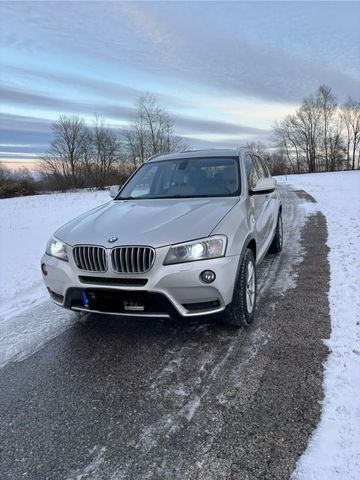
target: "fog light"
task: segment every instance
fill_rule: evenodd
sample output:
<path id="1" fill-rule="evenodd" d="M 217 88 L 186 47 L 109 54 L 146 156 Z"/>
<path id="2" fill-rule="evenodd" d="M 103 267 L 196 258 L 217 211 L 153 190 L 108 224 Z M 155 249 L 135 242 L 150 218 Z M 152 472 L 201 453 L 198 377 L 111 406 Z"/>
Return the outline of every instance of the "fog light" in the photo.
<path id="1" fill-rule="evenodd" d="M 214 272 L 210 270 L 204 270 L 200 275 L 201 280 L 205 283 L 211 283 L 215 280 L 216 276 Z"/>
<path id="2" fill-rule="evenodd" d="M 46 266 L 43 262 L 41 265 L 41 267 L 42 273 L 46 276 L 48 273 Z"/>

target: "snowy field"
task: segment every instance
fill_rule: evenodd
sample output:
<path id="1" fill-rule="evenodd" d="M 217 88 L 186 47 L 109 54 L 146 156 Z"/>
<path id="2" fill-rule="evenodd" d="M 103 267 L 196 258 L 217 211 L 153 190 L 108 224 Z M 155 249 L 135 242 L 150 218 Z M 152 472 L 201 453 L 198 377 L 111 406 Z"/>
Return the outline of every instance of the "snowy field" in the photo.
<path id="1" fill-rule="evenodd" d="M 47 292 L 43 284 L 40 268 L 40 259 L 44 252 L 49 237 L 62 225 L 76 216 L 86 211 L 110 200 L 108 191 L 96 192 L 83 192 L 31 196 L 0 200 L 0 260 L 1 264 L 0 293 L 0 319 L 6 319 L 48 298 Z"/>
<path id="2" fill-rule="evenodd" d="M 54 306 L 50 300 L 42 279 L 40 268 L 40 259 L 44 252 L 48 238 L 62 225 L 76 216 L 90 209 L 110 200 L 108 191 L 96 192 L 83 191 L 71 193 L 40 195 L 0 200 L 0 263 L 1 267 L 0 280 L 0 366 L 11 359 L 20 358 L 40 347 L 42 343 L 60 333 L 69 323 L 73 317 L 72 313 Z M 39 318 L 46 319 L 46 321 L 39 322 Z"/>
<path id="3" fill-rule="evenodd" d="M 315 207 L 324 213 L 327 221 L 330 270 L 331 275 L 329 297 L 332 330 L 330 339 L 325 342 L 331 351 L 326 363 L 324 384 L 325 396 L 321 420 L 313 436 L 305 453 L 301 458 L 293 475 L 293 480 L 358 480 L 360 476 L 360 171 L 316 174 L 294 175 L 278 178 L 278 183 L 285 183 L 306 191 L 316 199 Z M 314 204 L 309 204 L 310 211 Z"/>

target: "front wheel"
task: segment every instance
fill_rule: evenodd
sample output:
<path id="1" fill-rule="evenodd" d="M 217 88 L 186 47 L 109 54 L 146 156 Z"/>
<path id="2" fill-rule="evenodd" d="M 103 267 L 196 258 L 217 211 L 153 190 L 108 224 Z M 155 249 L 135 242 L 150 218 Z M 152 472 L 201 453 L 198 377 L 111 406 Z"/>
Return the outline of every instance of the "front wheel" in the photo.
<path id="1" fill-rule="evenodd" d="M 277 254 L 278 253 L 282 250 L 283 244 L 283 225 L 282 216 L 281 212 L 279 212 L 276 229 L 274 238 L 269 248 L 269 253 Z"/>
<path id="2" fill-rule="evenodd" d="M 251 250 L 247 249 L 241 263 L 238 277 L 234 288 L 233 299 L 225 312 L 225 322 L 229 325 L 237 327 L 245 327 L 252 323 L 255 315 L 256 303 L 256 299 L 257 295 L 256 290 L 257 283 L 255 258 Z"/>

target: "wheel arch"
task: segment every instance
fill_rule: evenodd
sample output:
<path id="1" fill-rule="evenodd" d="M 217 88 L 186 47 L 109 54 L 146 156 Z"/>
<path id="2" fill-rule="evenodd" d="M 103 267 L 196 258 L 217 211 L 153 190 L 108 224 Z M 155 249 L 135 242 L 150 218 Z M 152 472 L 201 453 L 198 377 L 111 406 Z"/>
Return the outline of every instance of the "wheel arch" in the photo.
<path id="1" fill-rule="evenodd" d="M 246 245 L 246 242 L 245 244 L 242 252 L 241 259 L 242 259 L 244 255 L 247 248 L 249 248 L 252 252 L 254 256 L 254 257 L 256 261 L 256 252 L 257 254 L 256 242 L 254 238 L 251 238 Z"/>
<path id="2" fill-rule="evenodd" d="M 236 273 L 234 285 L 233 292 L 234 293 L 235 286 L 238 280 L 239 275 L 241 266 L 246 250 L 249 248 L 252 252 L 254 256 L 255 260 L 255 265 L 256 263 L 256 258 L 257 248 L 255 239 L 253 235 L 249 234 L 246 238 L 243 244 L 243 246 L 240 254 Z"/>
<path id="3" fill-rule="evenodd" d="M 234 295 L 236 291 L 242 291 L 242 289 L 238 290 L 235 290 L 238 284 L 242 265 L 248 248 L 254 256 L 255 264 L 255 276 L 256 274 L 256 241 L 250 233 L 244 241 L 239 260 L 233 288 L 233 293 L 231 302 L 226 306 L 225 313 L 225 317 L 224 317 L 229 324 L 237 327 L 242 326 L 248 326 L 252 321 L 254 317 L 255 308 L 248 314 L 249 318 L 246 317 L 246 321 L 244 320 L 234 322 L 232 310 L 232 305 L 234 301 Z M 256 294 L 255 296 L 255 303 L 256 301 Z"/>

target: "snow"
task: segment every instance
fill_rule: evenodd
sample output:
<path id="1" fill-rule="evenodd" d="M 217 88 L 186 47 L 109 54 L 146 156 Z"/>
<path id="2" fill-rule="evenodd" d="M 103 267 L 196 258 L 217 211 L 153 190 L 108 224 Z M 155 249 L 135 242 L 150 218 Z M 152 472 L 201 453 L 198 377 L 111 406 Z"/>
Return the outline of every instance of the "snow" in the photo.
<path id="1" fill-rule="evenodd" d="M 85 480 L 91 478 L 97 478 L 97 473 L 99 473 L 100 468 L 104 461 L 104 456 L 107 448 L 103 447 L 95 446 L 89 453 L 93 457 L 89 464 L 85 467 L 71 474 L 66 480 Z"/>
<path id="2" fill-rule="evenodd" d="M 201 399 L 198 395 L 194 395 L 194 396 L 190 401 L 185 407 L 184 412 L 184 416 L 187 420 L 189 422 L 191 421 L 197 409 L 200 407 L 201 403 Z"/>
<path id="3" fill-rule="evenodd" d="M 48 238 L 62 225 L 76 216 L 109 200 L 108 192 L 81 192 L 32 196 L 0 200 L 0 260 L 2 268 L 0 282 L 0 315 L 2 319 L 12 316 L 48 298 L 46 290 L 43 284 L 40 268 L 40 259 L 44 252 Z"/>
<path id="4" fill-rule="evenodd" d="M 300 459 L 291 480 L 358 480 L 360 476 L 360 171 L 316 174 L 292 175 L 287 177 L 287 183 L 292 185 L 297 189 L 303 189 L 315 198 L 317 202 L 316 206 L 325 216 L 327 221 L 330 271 L 330 281 L 329 298 L 332 332 L 329 340 L 324 341 L 331 351 L 325 365 L 324 388 L 325 397 L 323 402 L 321 419 L 310 441 L 307 449 Z M 278 182 L 286 182 L 285 177 L 279 177 Z"/>
<path id="5" fill-rule="evenodd" d="M 71 313 L 54 306 L 49 300 L 48 294 L 43 283 L 40 268 L 40 259 L 44 252 L 48 238 L 62 225 L 76 216 L 111 199 L 107 191 L 95 192 L 82 191 L 70 193 L 41 195 L 7 199 L 0 200 L 0 343 L 0 365 L 18 355 L 35 348 L 39 348 L 42 342 L 54 336 L 67 326 L 72 317 Z M 39 316 L 44 309 L 49 311 L 49 315 Z"/>

